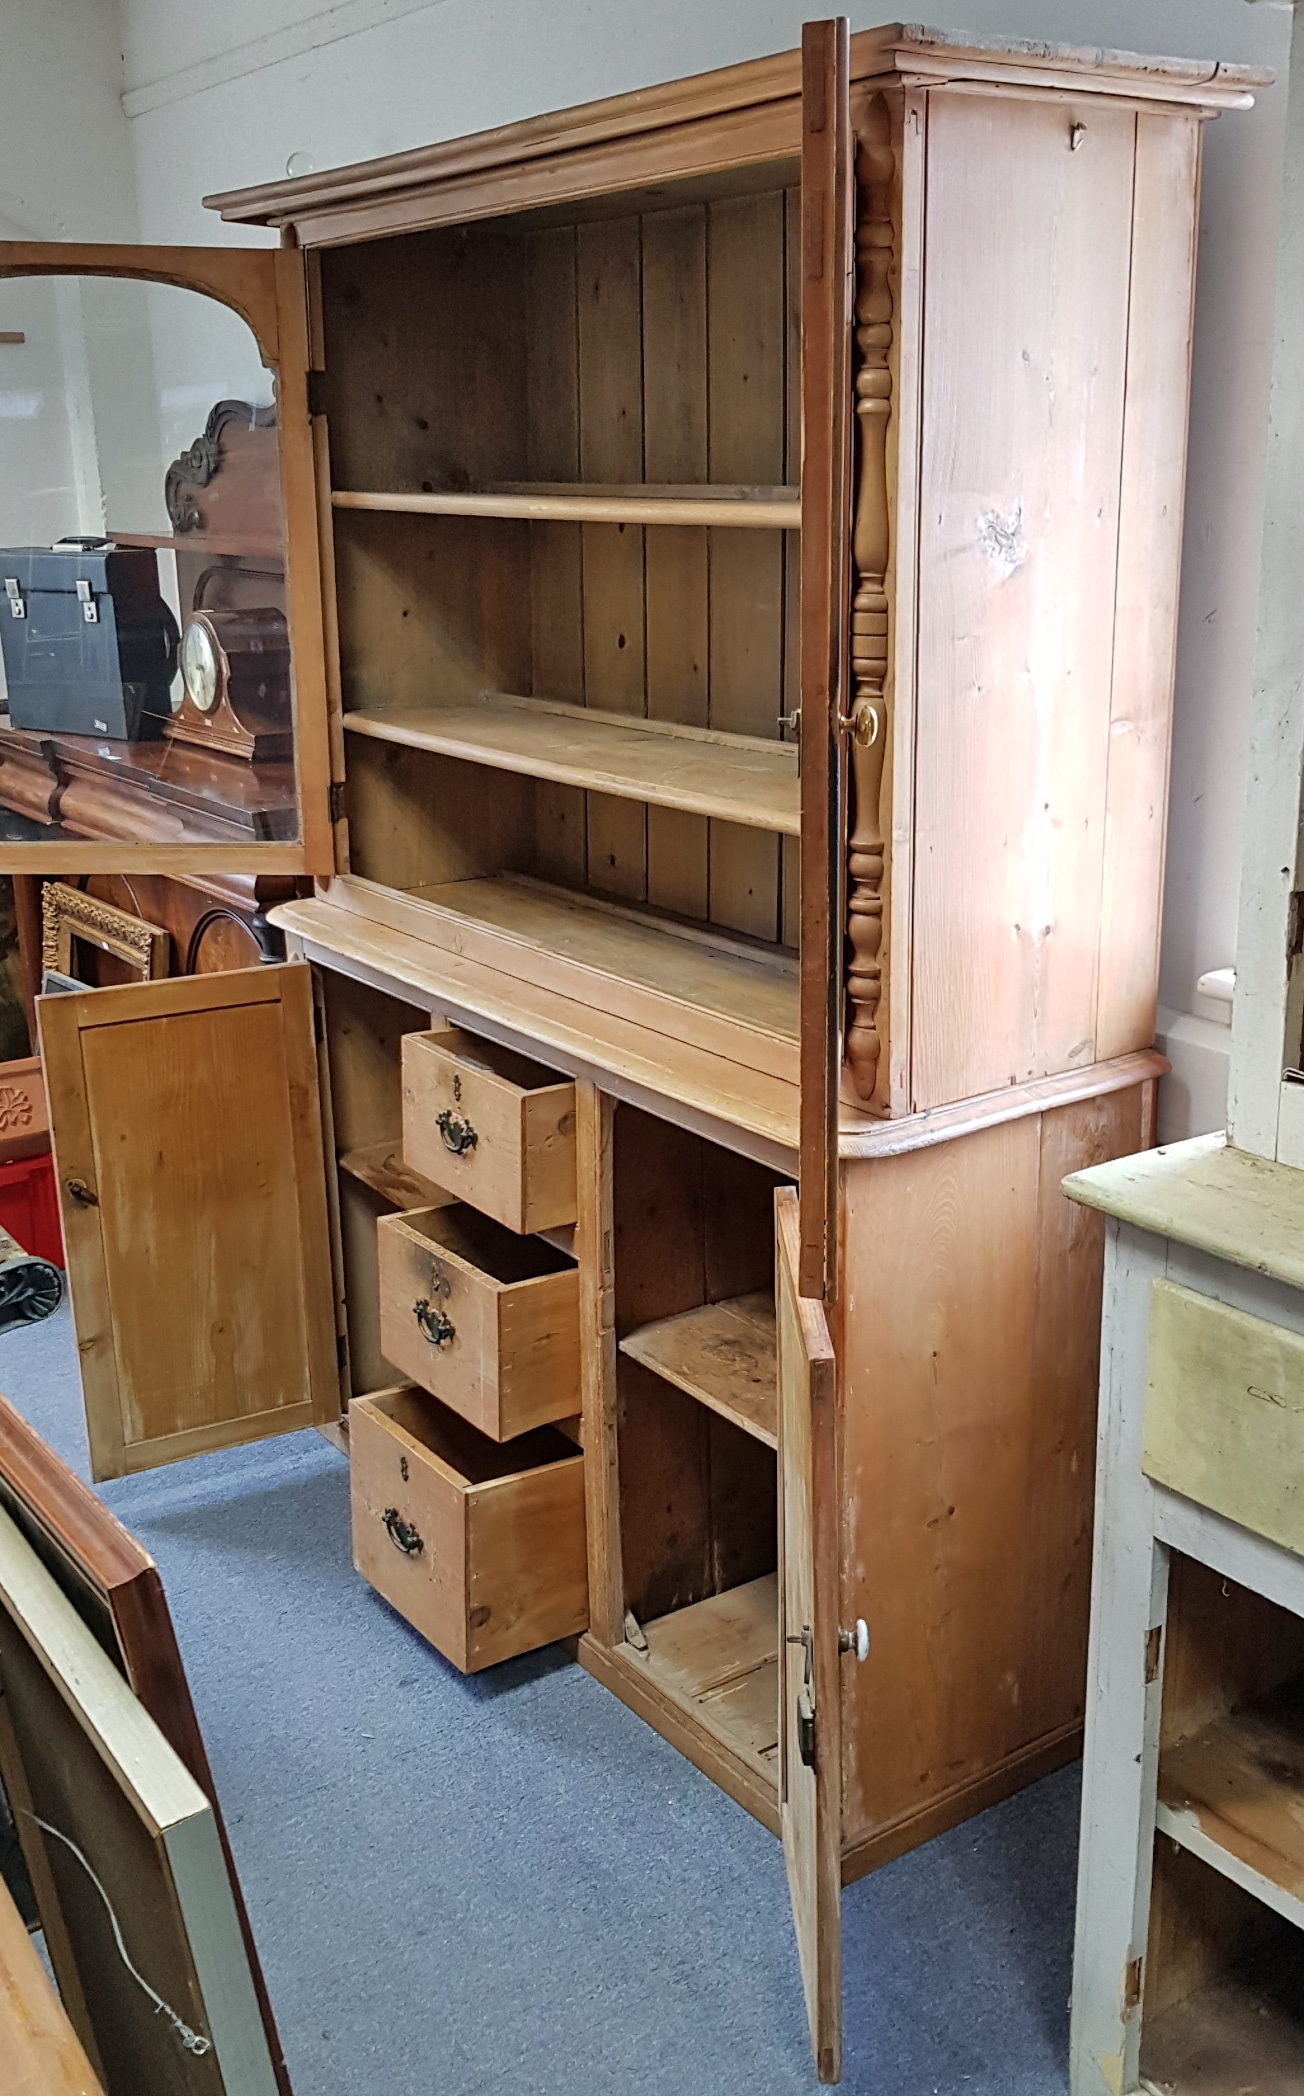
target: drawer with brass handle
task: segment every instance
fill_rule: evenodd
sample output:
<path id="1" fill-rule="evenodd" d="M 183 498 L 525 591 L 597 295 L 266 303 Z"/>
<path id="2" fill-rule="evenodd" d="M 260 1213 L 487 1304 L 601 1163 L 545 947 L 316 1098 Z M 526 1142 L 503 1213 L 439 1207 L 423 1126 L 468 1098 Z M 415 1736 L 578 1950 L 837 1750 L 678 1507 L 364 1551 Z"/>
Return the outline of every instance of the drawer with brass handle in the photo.
<path id="1" fill-rule="evenodd" d="M 350 1481 L 354 1565 L 364 1578 L 452 1663 L 467 1673 L 584 1630 L 588 1616 L 582 1452 L 554 1427 L 539 1428 L 501 1447 L 422 1391 L 406 1386 L 355 1399 L 350 1407 Z"/>
<path id="2" fill-rule="evenodd" d="M 454 1028 L 440 1032 L 405 1035 L 402 1044 L 403 1153 L 408 1166 L 516 1232 L 550 1230 L 576 1221 L 575 1104 L 573 1083 L 517 1054 Z"/>
<path id="3" fill-rule="evenodd" d="M 382 1216 L 377 1223 L 380 1294 L 380 1338 L 383 1357 L 497 1442 L 545 1423 L 579 1414 L 578 1270 L 567 1256 L 541 1240 L 517 1235 L 465 1203 Z"/>

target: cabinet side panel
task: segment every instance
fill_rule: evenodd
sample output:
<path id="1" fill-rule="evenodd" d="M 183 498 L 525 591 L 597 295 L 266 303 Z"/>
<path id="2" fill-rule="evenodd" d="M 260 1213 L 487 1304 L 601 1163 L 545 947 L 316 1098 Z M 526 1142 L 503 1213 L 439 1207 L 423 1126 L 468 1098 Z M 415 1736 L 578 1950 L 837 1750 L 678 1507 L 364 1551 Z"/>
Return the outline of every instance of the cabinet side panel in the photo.
<path id="1" fill-rule="evenodd" d="M 1188 421 L 1201 123 L 1195 116 L 1138 115 L 1114 650 L 1095 1054 L 1101 1060 L 1152 1044 L 1155 1024 Z"/>
<path id="2" fill-rule="evenodd" d="M 1059 1190 L 1065 1173 L 1135 1149 L 1140 1137 L 1140 1086 L 891 1159 L 845 1166 L 845 1261 L 837 1340 L 843 1404 L 844 1622 L 863 1614 L 871 1629 L 869 1663 L 844 1674 L 845 1843 L 858 1869 L 886 1859 L 1038 1773 L 1083 1717 L 1102 1263 L 1100 1219 L 1070 1205 Z"/>
<path id="3" fill-rule="evenodd" d="M 914 928 L 913 1103 L 917 1110 L 1091 1061 L 1094 1049 L 1136 117 L 1091 98 L 1044 101 L 932 92 L 928 118 Z"/>
<path id="4" fill-rule="evenodd" d="M 1086 1678 L 1104 1250 L 1104 1218 L 1065 1198 L 1061 1183 L 1068 1174 L 1140 1148 L 1143 1086 L 1066 1107 L 1041 1117 L 1037 1235 L 1038 1257 L 1027 1501 L 1022 1513 L 1025 1553 L 1020 1710 L 1024 1736 L 1033 1741 L 1081 1719 Z"/>
<path id="5" fill-rule="evenodd" d="M 844 1418 L 843 1499 L 845 1525 L 843 1622 L 864 1615 L 870 1626 L 869 1660 L 843 1673 L 844 1837 L 848 1843 L 906 1817 L 999 1763 L 1021 1739 L 1019 1708 L 1037 1247 L 1038 1121 L 1033 1117 L 934 1148 L 845 1168 L 844 1265 L 837 1337 Z"/>

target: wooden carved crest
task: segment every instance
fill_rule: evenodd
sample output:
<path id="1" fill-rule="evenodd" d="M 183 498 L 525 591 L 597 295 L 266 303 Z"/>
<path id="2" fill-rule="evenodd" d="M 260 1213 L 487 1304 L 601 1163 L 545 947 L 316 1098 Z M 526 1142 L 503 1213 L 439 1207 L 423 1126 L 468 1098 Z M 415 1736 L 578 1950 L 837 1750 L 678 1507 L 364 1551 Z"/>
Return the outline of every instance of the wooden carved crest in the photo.
<path id="1" fill-rule="evenodd" d="M 206 507 L 199 500 L 200 491 L 207 489 L 222 465 L 231 447 L 232 433 L 275 429 L 276 407 L 256 407 L 246 402 L 226 400 L 218 402 L 209 414 L 203 433 L 169 466 L 165 479 L 165 502 L 172 528 L 179 535 L 204 531 L 209 528 Z"/>

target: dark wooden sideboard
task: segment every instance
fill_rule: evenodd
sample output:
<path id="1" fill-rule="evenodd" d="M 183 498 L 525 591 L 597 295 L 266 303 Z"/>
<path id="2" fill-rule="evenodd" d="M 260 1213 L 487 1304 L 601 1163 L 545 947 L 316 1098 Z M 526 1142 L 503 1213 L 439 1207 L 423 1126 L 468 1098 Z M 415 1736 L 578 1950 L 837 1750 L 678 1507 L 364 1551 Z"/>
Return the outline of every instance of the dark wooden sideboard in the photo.
<path id="1" fill-rule="evenodd" d="M 216 843 L 251 846 L 293 836 L 296 824 L 293 763 L 251 764 L 166 741 L 126 742 L 102 738 L 9 729 L 0 732 L 0 806 L 37 827 L 26 835 L 56 834 L 107 842 Z"/>

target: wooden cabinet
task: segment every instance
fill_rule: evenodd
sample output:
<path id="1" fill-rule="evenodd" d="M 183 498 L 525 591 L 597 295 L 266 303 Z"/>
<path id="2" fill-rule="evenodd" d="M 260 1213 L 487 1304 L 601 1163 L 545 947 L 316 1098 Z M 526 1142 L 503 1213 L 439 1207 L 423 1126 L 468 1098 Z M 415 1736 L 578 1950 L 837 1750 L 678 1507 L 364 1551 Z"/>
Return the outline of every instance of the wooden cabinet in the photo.
<path id="1" fill-rule="evenodd" d="M 515 1550 L 552 1548 L 510 1508 L 575 1477 L 574 1459 L 510 1466 L 515 1436 L 541 1418 L 583 1450 L 587 1603 L 579 1660 L 784 1840 L 819 2074 L 840 2071 L 839 1886 L 1075 1754 L 1083 1710 L 1102 1227 L 1060 1198 L 1063 1173 L 1148 1145 L 1159 1058 L 1152 1051 L 1202 122 L 1247 105 L 1256 76 L 1232 69 L 817 23 L 796 52 L 383 161 L 213 200 L 230 222 L 279 227 L 306 286 L 326 737 L 335 792 L 334 868 L 272 918 L 314 977 L 325 1197 L 302 1257 L 334 1271 L 334 1309 L 314 1286 L 313 1311 L 379 1478 L 423 1447 L 441 1512 L 377 1483 L 359 1503 L 359 1563 L 460 1665 L 480 1665 L 466 1552 L 493 1499 Z M 565 1278 L 578 1343 L 511 1385 L 505 1299 Z M 475 1359 L 458 1370 L 429 1278 L 479 1269 Z M 285 1128 L 303 1108 L 288 1052 L 258 1080 Z M 254 1369 L 221 1430 L 272 1411 Z M 56 1111 L 60 1178 L 95 1183 Z M 508 1633 L 511 1650 L 561 1631 L 546 1608 Z M 319 1408 L 302 1383 L 274 1398 L 286 1427 Z M 441 1436 L 476 1431 L 483 1474 Z M 300 993 L 296 1072 L 313 1042 Z M 142 1223 L 137 1272 L 161 1257 Z M 394 1397 L 398 1369 L 433 1395 Z"/>

